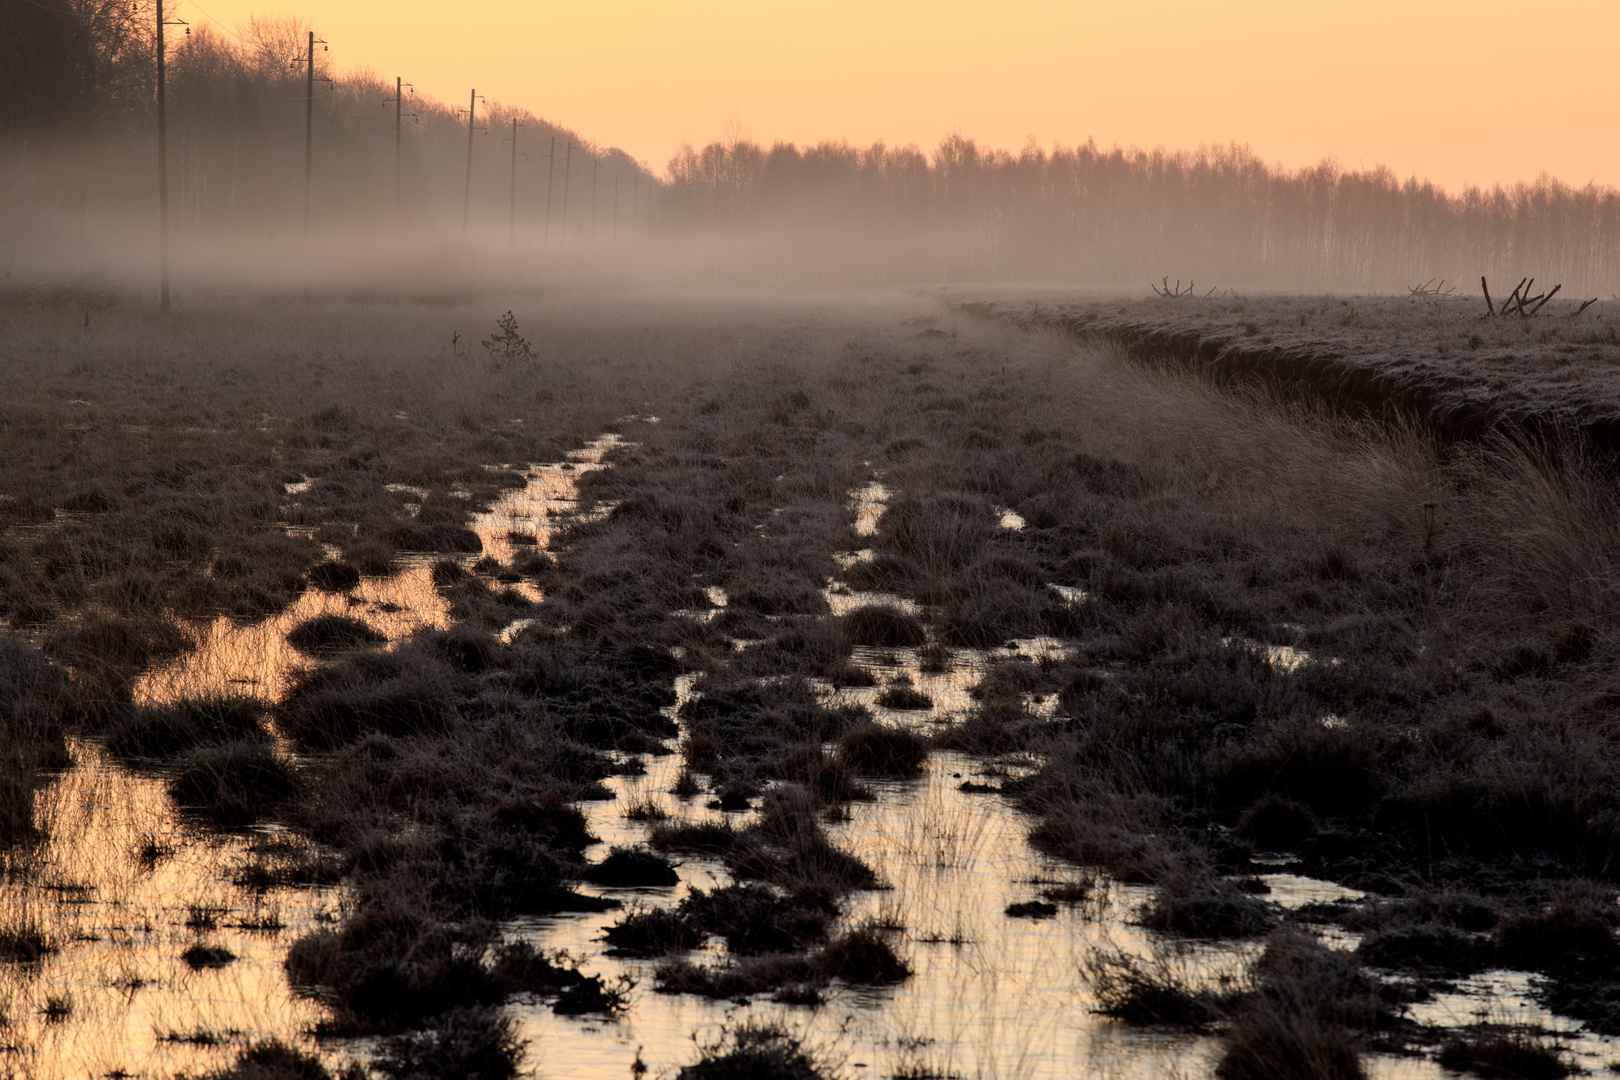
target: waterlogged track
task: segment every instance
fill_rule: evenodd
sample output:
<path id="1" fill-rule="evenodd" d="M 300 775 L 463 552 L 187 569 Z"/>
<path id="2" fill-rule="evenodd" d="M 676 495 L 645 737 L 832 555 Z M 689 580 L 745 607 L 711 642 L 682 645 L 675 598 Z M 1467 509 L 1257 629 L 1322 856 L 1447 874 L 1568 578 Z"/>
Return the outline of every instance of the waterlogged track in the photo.
<path id="1" fill-rule="evenodd" d="M 332 588 L 293 590 L 269 617 L 196 621 L 194 650 L 147 664 L 122 702 L 72 696 L 35 653 L 17 652 L 40 700 L 61 693 L 78 767 L 44 787 L 8 881 L 6 1041 L 16 1073 L 220 1071 L 263 1039 L 384 1075 L 516 1068 L 548 1076 L 676 1075 L 700 1059 L 808 1053 L 825 1076 L 1271 1075 L 1265 1054 L 1295 1044 L 1316 1075 L 1434 1076 L 1505 1029 L 1520 1051 L 1595 1068 L 1618 1056 L 1611 870 L 1612 754 L 1582 733 L 1613 656 L 1606 609 L 1578 596 L 1526 601 L 1526 573 L 1504 573 L 1490 507 L 1524 504 L 1513 473 L 1458 476 L 1411 446 L 1389 446 L 1049 339 L 914 303 L 907 309 L 716 313 L 713 333 L 647 334 L 688 366 L 619 364 L 617 433 L 520 475 L 495 454 L 425 477 L 367 456 L 368 414 L 322 419 L 316 459 L 277 480 L 274 527 Z M 246 809 L 207 787 L 210 763 L 247 761 L 287 786 Z M 587 344 L 534 387 L 507 372 L 489 396 L 503 403 L 616 363 Z M 1516 806 L 1580 806 L 1579 822 L 1543 829 Z M 224 693 L 269 701 L 269 720 L 214 705 Z M 370 492 L 395 518 L 364 517 L 356 492 Z M 477 447 L 481 428 L 457 417 L 459 448 Z"/>

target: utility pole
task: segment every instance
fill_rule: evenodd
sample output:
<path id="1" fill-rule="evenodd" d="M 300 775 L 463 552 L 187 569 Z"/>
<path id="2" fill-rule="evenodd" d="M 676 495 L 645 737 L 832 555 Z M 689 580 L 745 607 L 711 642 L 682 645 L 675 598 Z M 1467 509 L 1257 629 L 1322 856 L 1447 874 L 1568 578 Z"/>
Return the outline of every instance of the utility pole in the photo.
<path id="1" fill-rule="evenodd" d="M 633 236 L 636 233 L 639 222 L 639 204 L 640 198 L 639 194 L 640 176 L 638 171 L 634 178 L 632 209 L 631 232 Z"/>
<path id="2" fill-rule="evenodd" d="M 595 229 L 597 222 L 597 204 L 598 172 L 599 160 L 593 151 L 592 189 L 591 196 L 591 219 L 589 233 L 590 244 L 594 247 L 595 237 Z"/>
<path id="3" fill-rule="evenodd" d="M 510 180 L 509 229 L 509 248 L 515 249 L 515 205 L 517 145 L 518 121 L 515 116 L 512 121 Z"/>
<path id="4" fill-rule="evenodd" d="M 618 221 L 619 199 L 619 175 L 615 172 L 614 183 L 615 194 L 613 206 L 613 225 L 612 238 L 613 246 L 616 248 L 618 244 Z"/>
<path id="5" fill-rule="evenodd" d="M 167 173 L 164 19 L 163 0 L 156 0 L 156 43 L 158 154 L 158 177 L 160 212 L 160 302 L 162 312 L 168 313 L 170 308 L 169 245 L 169 207 Z"/>
<path id="6" fill-rule="evenodd" d="M 325 40 L 317 41 L 312 30 L 307 35 L 307 53 L 301 60 L 307 64 L 306 81 L 306 161 L 304 195 L 304 245 L 307 253 L 308 246 L 311 212 L 313 121 L 314 84 L 315 80 L 313 46 L 317 43 L 326 44 Z M 296 57 L 294 63 L 300 62 Z"/>
<path id="7" fill-rule="evenodd" d="M 545 225 L 543 250 L 549 250 L 549 233 L 551 221 L 552 195 L 554 176 L 555 136 L 550 138 L 550 147 L 547 158 L 548 162 L 548 176 Z"/>
<path id="8" fill-rule="evenodd" d="M 414 94 L 414 87 L 403 83 L 402 78 L 396 76 L 396 94 L 393 102 L 396 106 L 395 175 L 396 230 L 401 225 L 402 219 L 402 92 L 404 88 L 411 87 Z"/>
<path id="9" fill-rule="evenodd" d="M 469 108 L 469 121 L 464 198 L 463 231 L 463 244 L 466 244 L 468 237 L 468 226 L 470 211 L 470 191 L 472 172 L 473 150 L 473 135 L 475 128 L 475 114 L 476 102 L 479 96 L 474 88 L 471 93 Z"/>
<path id="10" fill-rule="evenodd" d="M 314 78 L 314 58 L 313 53 L 314 35 L 312 29 L 308 34 L 306 97 L 306 160 L 304 202 L 304 242 L 307 253 L 311 208 Z"/>
<path id="11" fill-rule="evenodd" d="M 562 204 L 562 223 L 559 250 L 566 248 L 568 216 L 568 205 L 569 185 L 571 174 L 571 153 L 573 145 L 571 141 L 567 144 L 567 149 L 565 157 L 565 167 L 564 188 Z"/>

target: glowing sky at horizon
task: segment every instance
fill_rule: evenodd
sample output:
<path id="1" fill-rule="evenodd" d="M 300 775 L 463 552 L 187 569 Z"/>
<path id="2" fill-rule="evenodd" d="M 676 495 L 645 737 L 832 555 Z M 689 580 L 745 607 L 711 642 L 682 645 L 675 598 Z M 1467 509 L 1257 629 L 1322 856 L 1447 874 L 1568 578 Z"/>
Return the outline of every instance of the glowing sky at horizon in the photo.
<path id="1" fill-rule="evenodd" d="M 660 172 L 684 139 L 698 144 L 721 137 L 730 117 L 756 140 L 914 143 L 929 151 L 951 131 L 1013 150 L 1026 142 L 1191 148 L 1203 143 L 1246 143 L 1267 161 L 1298 168 L 1331 156 L 1350 169 L 1379 164 L 1446 185 L 1510 183 L 1549 173 L 1568 183 L 1620 186 L 1620 66 L 1609 55 L 1620 38 L 1620 1 L 1568 0 L 1537 5 L 1489 0 L 1331 4 L 1302 0 L 1163 0 L 1134 4 L 1008 0 L 998 4 L 937 0 L 777 0 L 632 0 L 562 7 L 504 0 L 447 5 L 417 0 L 179 0 L 179 17 L 235 30 L 250 14 L 312 17 L 337 66 L 405 77 L 422 91 L 456 103 L 474 86 L 491 100 L 525 107 L 602 143 L 619 146 Z"/>

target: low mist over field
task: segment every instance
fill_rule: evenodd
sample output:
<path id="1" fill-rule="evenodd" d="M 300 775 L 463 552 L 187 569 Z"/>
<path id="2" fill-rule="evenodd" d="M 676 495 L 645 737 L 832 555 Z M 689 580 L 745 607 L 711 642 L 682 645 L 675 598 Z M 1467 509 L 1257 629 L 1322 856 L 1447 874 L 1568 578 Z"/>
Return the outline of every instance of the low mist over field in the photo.
<path id="1" fill-rule="evenodd" d="M 953 133 L 932 146 L 754 143 L 734 120 L 725 139 L 687 143 L 669 162 L 641 162 L 521 103 L 477 99 L 470 133 L 466 97 L 442 102 L 379 73 L 337 64 L 317 40 L 312 85 L 306 63 L 310 24 L 285 17 L 254 19 L 232 33 L 204 21 L 168 27 L 166 83 L 170 236 L 175 287 L 193 293 L 263 286 L 277 289 L 474 288 L 555 280 L 892 285 L 1034 282 L 1138 288 L 1165 275 L 1225 289 L 1402 290 L 1416 282 L 1539 275 L 1588 296 L 1620 291 L 1620 199 L 1613 190 L 1552 180 L 1451 192 L 1377 168 L 1347 168 L 1331 161 L 1299 170 L 1268 164 L 1244 145 L 1143 150 L 1076 142 L 996 148 Z M 159 216 L 153 6 L 115 0 L 14 0 L 0 9 L 0 181 L 5 195 L 0 237 L 11 287 L 86 278 L 148 294 L 156 288 Z"/>

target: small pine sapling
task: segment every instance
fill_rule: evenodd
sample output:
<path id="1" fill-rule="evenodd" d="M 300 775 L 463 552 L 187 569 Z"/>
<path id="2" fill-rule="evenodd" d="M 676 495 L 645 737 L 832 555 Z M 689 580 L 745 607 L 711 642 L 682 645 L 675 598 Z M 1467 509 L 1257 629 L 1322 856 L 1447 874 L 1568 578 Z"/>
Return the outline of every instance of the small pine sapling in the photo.
<path id="1" fill-rule="evenodd" d="M 518 333 L 518 322 L 510 309 L 497 323 L 499 332 L 485 339 L 481 343 L 490 356 L 490 370 L 498 370 L 504 362 L 518 360 L 534 361 L 537 357 L 526 339 Z"/>

